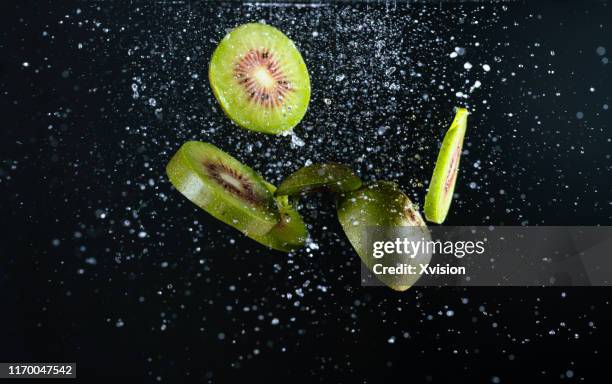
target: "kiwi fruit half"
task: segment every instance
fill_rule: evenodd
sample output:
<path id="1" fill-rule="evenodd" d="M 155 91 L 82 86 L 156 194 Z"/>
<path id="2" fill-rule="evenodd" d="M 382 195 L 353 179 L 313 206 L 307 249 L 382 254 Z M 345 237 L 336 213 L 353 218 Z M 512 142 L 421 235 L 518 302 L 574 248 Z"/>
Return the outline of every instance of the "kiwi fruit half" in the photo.
<path id="1" fill-rule="evenodd" d="M 430 240 L 431 236 L 421 216 L 411 201 L 401 190 L 397 184 L 391 182 L 379 181 L 364 186 L 358 190 L 342 194 L 338 200 L 337 209 L 339 221 L 350 242 L 366 266 L 371 270 L 375 264 L 379 263 L 385 266 L 395 266 L 399 264 L 412 264 L 419 271 L 418 264 L 427 264 L 431 259 L 431 254 L 420 254 L 413 258 L 406 254 L 391 257 L 387 256 L 376 259 L 367 248 L 366 231 L 379 230 L 379 238 L 383 238 L 388 241 L 395 241 L 397 237 L 408 238 L 412 241 Z M 420 275 L 398 274 L 399 275 L 379 274 L 376 277 L 386 285 L 397 291 L 405 291 L 417 281 Z"/>
<path id="2" fill-rule="evenodd" d="M 253 233 L 248 234 L 252 239 L 270 248 L 286 252 L 289 252 L 303 246 L 308 236 L 308 232 L 305 224 L 299 212 L 294 208 L 289 200 L 288 196 L 280 196 L 276 198 L 276 202 L 280 215 L 280 220 L 269 232 L 264 235 L 257 235 Z M 277 188 L 266 182 L 269 192 L 274 193 Z"/>
<path id="3" fill-rule="evenodd" d="M 218 219 L 248 235 L 263 236 L 279 223 L 280 216 L 273 197 L 263 178 L 255 171 L 213 145 L 208 143 L 189 141 L 182 145 L 169 162 L 166 168 L 167 175 L 175 188 L 191 201 Z"/>
<path id="4" fill-rule="evenodd" d="M 235 123 L 244 128 L 270 134 L 277 134 L 295 127 L 305 115 L 310 99 L 310 78 L 304 61 L 292 40 L 274 27 L 258 23 L 248 23 L 240 26 L 232 30 L 223 38 L 214 52 L 209 67 L 209 80 L 214 94 L 224 111 Z"/>
<path id="5" fill-rule="evenodd" d="M 427 194 L 425 198 L 424 209 L 425 215 L 428 221 L 440 224 L 444 222 L 448 213 L 451 203 L 457 178 L 463 143 L 467 126 L 468 110 L 464 108 L 458 108 L 456 114 L 452 123 L 444 138 L 436 163 Z"/>
<path id="6" fill-rule="evenodd" d="M 281 184 L 276 192 L 276 196 L 285 195 L 295 195 L 315 189 L 326 189 L 335 192 L 346 192 L 355 190 L 361 187 L 362 183 L 359 177 L 348 167 L 342 164 L 330 163 L 319 163 L 306 166 L 298 170 L 286 178 Z"/>

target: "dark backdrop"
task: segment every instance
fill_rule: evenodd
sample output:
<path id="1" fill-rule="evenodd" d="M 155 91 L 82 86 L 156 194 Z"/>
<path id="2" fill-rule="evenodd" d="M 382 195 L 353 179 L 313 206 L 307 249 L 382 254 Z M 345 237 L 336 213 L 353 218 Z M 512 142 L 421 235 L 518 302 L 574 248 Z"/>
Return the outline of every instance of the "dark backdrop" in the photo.
<path id="1" fill-rule="evenodd" d="M 592 381 L 608 368 L 611 313 L 608 288 L 544 288 L 412 289 L 404 293 L 359 286 L 359 260 L 342 235 L 329 197 L 313 196 L 300 206 L 313 237 L 307 248 L 290 255 L 267 250 L 195 208 L 171 187 L 163 174 L 166 161 L 186 139 L 210 141 L 255 168 L 274 184 L 309 161 L 339 161 L 350 165 L 366 180 L 396 180 L 416 203 L 421 205 L 440 141 L 458 104 L 472 110 L 457 192 L 447 224 L 578 225 L 610 225 L 612 218 L 610 103 L 611 8 L 606 2 L 472 3 L 372 3 L 319 5 L 176 2 L 35 2 L 3 3 L 0 46 L 0 111 L 3 118 L 0 140 L 0 177 L 2 240 L 0 247 L 0 361 L 77 361 L 79 377 L 92 381 L 123 377 L 141 381 L 181 382 L 188 379 L 216 382 L 261 378 L 302 378 L 310 381 L 375 382 L 392 377 L 413 382 L 514 382 L 532 377 L 544 382 Z M 313 91 L 309 112 L 292 137 L 271 137 L 238 129 L 222 114 L 207 84 L 207 62 L 219 39 L 232 27 L 248 21 L 264 21 L 280 28 L 295 41 L 309 67 Z"/>

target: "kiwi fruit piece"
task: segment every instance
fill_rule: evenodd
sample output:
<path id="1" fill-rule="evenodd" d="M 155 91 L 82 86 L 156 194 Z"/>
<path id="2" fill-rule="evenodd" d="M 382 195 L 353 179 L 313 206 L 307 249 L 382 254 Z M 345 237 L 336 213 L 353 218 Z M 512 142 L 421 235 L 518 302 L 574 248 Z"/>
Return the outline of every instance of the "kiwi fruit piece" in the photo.
<path id="1" fill-rule="evenodd" d="M 355 190 L 361 187 L 362 183 L 359 177 L 348 167 L 342 164 L 330 163 L 319 163 L 303 167 L 286 178 L 281 184 L 276 192 L 276 196 L 285 195 L 291 196 L 316 189 L 326 189 L 335 192 L 346 192 Z"/>
<path id="2" fill-rule="evenodd" d="M 209 80 L 214 94 L 226 114 L 238 125 L 247 129 L 270 134 L 277 134 L 295 127 L 305 115 L 310 99 L 310 78 L 304 61 L 293 41 L 276 28 L 261 23 L 250 23 L 239 26 L 228 33 L 221 41 L 212 55 L 209 67 Z"/>
<path id="3" fill-rule="evenodd" d="M 383 264 L 383 266 L 394 266 L 398 264 L 412 264 L 419 270 L 418 264 L 427 264 L 431 259 L 431 254 L 421 254 L 412 259 L 409 255 L 384 256 L 378 259 L 374 258 L 367 248 L 366 230 L 370 231 L 374 228 L 382 232 L 379 236 L 388 241 L 394 241 L 398 238 L 408 238 L 412 241 L 430 240 L 431 236 L 421 216 L 409 198 L 401 190 L 398 185 L 392 182 L 379 181 L 364 186 L 358 190 L 345 193 L 340 196 L 337 203 L 337 210 L 339 221 L 349 241 L 366 266 L 372 271 L 374 264 Z M 385 274 L 373 275 L 390 288 L 399 291 L 404 291 L 411 287 L 419 278 L 419 274 L 412 275 L 404 274 L 393 275 Z"/>
<path id="4" fill-rule="evenodd" d="M 273 197 L 264 180 L 257 172 L 237 160 L 230 155 L 211 144 L 197 141 L 189 141 L 182 145 L 169 162 L 166 168 L 167 175 L 175 188 L 191 201 L 214 217 L 248 235 L 263 236 L 279 223 L 280 216 Z"/>
<path id="5" fill-rule="evenodd" d="M 452 123 L 444 138 L 436 163 L 427 194 L 425 198 L 424 209 L 425 215 L 428 221 L 440 224 L 444 222 L 448 213 L 452 200 L 458 173 L 459 166 L 463 143 L 467 126 L 468 110 L 464 108 L 457 108 L 456 114 Z"/>
<path id="6" fill-rule="evenodd" d="M 292 251 L 303 246 L 308 236 L 308 232 L 305 224 L 300 214 L 292 205 L 288 196 L 280 196 L 276 198 L 276 202 L 280 215 L 280 220 L 269 232 L 264 235 L 258 235 L 251 233 L 247 235 L 252 239 L 270 248 L 281 251 L 288 252 Z M 267 182 L 266 184 L 270 192 L 274 193 L 277 188 Z"/>

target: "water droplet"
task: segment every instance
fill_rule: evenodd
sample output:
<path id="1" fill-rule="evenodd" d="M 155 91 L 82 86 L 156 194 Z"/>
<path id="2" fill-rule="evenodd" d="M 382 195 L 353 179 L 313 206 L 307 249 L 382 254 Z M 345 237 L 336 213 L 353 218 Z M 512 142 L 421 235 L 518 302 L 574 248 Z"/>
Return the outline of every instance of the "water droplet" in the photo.
<path id="1" fill-rule="evenodd" d="M 606 48 L 602 46 L 600 46 L 596 48 L 596 53 L 600 56 L 604 56 L 606 53 Z"/>

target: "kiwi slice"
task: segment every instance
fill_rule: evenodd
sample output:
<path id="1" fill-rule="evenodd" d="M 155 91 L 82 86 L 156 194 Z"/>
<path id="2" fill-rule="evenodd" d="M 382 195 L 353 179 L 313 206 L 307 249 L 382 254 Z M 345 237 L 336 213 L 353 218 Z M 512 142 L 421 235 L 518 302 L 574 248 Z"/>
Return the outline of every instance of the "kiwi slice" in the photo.
<path id="1" fill-rule="evenodd" d="M 457 177 L 464 138 L 467 126 L 468 110 L 464 108 L 458 108 L 456 114 L 452 123 L 444 138 L 436 163 L 427 194 L 425 198 L 424 210 L 427 220 L 439 224 L 443 223 L 447 215 L 452 199 Z"/>
<path id="2" fill-rule="evenodd" d="M 383 234 L 378 236 L 394 242 L 397 237 L 405 237 L 411 240 L 430 240 L 431 236 L 421 216 L 410 200 L 401 190 L 397 184 L 391 182 L 379 181 L 364 186 L 357 190 L 343 194 L 338 200 L 337 211 L 340 223 L 350 242 L 366 266 L 371 270 L 375 264 L 380 263 L 386 266 L 394 266 L 399 263 L 416 265 L 418 271 L 418 264 L 429 263 L 431 254 L 421 254 L 411 259 L 409 255 L 400 255 L 399 258 L 387 256 L 376 260 L 367 249 L 368 245 L 365 238 L 366 230 L 379 229 Z M 378 279 L 391 288 L 398 291 L 405 291 L 417 281 L 420 276 L 407 274 L 391 275 L 375 275 Z"/>
<path id="3" fill-rule="evenodd" d="M 226 114 L 241 127 L 252 130 L 272 134 L 277 134 L 295 127 L 305 115 L 310 99 L 310 79 L 304 60 L 293 42 L 278 29 L 264 24 L 250 23 L 235 28 L 223 38 L 214 52 L 209 67 L 209 80 L 214 94 Z"/>
<path id="4" fill-rule="evenodd" d="M 208 143 L 189 141 L 182 145 L 169 162 L 166 168 L 167 175 L 175 188 L 191 201 L 209 213 L 216 218 L 248 235 L 263 235 L 270 231 L 279 221 L 280 217 L 273 196 L 262 177 L 252 169 L 213 145 Z"/>
<path id="5" fill-rule="evenodd" d="M 289 252 L 303 246 L 308 236 L 308 232 L 305 224 L 300 214 L 292 205 L 289 200 L 288 196 L 280 196 L 276 198 L 276 202 L 280 215 L 280 221 L 269 232 L 264 235 L 248 234 L 252 239 L 270 248 L 286 252 Z M 274 193 L 277 188 L 267 182 L 266 184 L 270 192 Z"/>
<path id="6" fill-rule="evenodd" d="M 292 196 L 297 194 L 315 189 L 327 189 L 333 192 L 346 192 L 355 190 L 361 187 L 362 183 L 359 177 L 348 167 L 342 164 L 330 163 L 319 163 L 306 166 L 298 170 L 286 178 L 281 184 L 276 192 L 276 196 L 283 195 L 288 195 Z"/>

